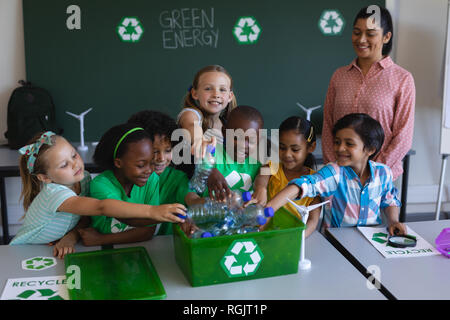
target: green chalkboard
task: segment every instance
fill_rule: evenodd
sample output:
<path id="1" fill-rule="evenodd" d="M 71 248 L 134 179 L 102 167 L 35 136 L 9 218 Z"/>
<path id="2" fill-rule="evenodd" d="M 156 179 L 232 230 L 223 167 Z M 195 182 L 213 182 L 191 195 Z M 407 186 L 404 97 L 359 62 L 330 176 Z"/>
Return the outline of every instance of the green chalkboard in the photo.
<path id="1" fill-rule="evenodd" d="M 326 0 L 305 1 L 231 0 L 220 2 L 205 1 L 89 0 L 23 0 L 24 24 L 27 80 L 50 91 L 56 103 L 58 124 L 64 128 L 66 137 L 73 141 L 79 141 L 79 121 L 64 112 L 69 111 L 78 114 L 91 107 L 94 109 L 85 118 L 85 140 L 96 142 L 109 127 L 126 121 L 132 113 L 144 109 L 157 109 L 175 117 L 181 109 L 181 102 L 197 70 L 209 64 L 221 64 L 232 74 L 238 104 L 252 105 L 262 110 L 266 128 L 277 128 L 282 120 L 291 115 L 306 115 L 296 103 L 309 107 L 323 105 L 330 77 L 336 68 L 349 63 L 354 57 L 351 40 L 353 18 L 361 7 L 372 4 L 385 5 L 385 1 L 348 0 L 344 1 Z M 335 10 L 344 23 L 341 28 L 335 16 L 328 14 L 329 22 L 320 27 L 327 10 Z M 322 123 L 322 108 L 313 112 L 312 121 L 320 130 Z M 234 31 L 243 16 L 253 19 L 241 21 L 242 30 Z M 140 23 L 135 23 L 125 17 L 134 18 Z M 259 34 L 253 25 L 259 26 Z M 133 33 L 133 39 L 125 39 Z M 125 30 L 119 28 L 126 24 Z"/>

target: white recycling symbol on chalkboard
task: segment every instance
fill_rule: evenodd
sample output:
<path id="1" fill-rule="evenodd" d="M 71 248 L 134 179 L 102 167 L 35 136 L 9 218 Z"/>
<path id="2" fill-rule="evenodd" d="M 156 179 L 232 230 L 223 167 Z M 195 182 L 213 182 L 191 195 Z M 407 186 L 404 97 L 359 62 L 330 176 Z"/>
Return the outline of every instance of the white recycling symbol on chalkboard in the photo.
<path id="1" fill-rule="evenodd" d="M 257 243 L 252 239 L 240 239 L 233 242 L 228 249 L 221 260 L 221 265 L 228 277 L 232 277 L 249 276 L 255 274 L 259 267 L 264 257 Z"/>
<path id="2" fill-rule="evenodd" d="M 335 9 L 325 10 L 323 11 L 318 24 L 319 28 L 324 35 L 332 35 L 332 36 L 341 34 L 343 30 L 345 25 L 345 21 L 342 15 L 339 11 Z"/>
<path id="3" fill-rule="evenodd" d="M 135 17 L 124 17 L 120 23 L 117 28 L 117 32 L 121 40 L 125 42 L 138 42 L 141 38 L 144 31 L 142 26 L 139 20 Z"/>
<path id="4" fill-rule="evenodd" d="M 259 38 L 261 32 L 261 28 L 257 21 L 254 17 L 241 17 L 234 26 L 233 33 L 238 43 L 243 44 L 252 44 L 256 43 Z"/>

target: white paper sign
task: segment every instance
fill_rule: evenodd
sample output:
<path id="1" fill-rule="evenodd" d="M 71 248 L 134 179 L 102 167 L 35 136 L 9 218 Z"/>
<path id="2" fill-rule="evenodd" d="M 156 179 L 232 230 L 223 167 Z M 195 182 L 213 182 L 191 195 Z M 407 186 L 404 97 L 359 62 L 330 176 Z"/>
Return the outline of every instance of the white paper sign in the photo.
<path id="1" fill-rule="evenodd" d="M 407 234 L 416 237 L 417 242 L 415 247 L 399 248 L 393 247 L 388 244 L 388 237 L 389 235 L 387 229 L 384 227 L 357 227 L 358 229 L 373 246 L 386 258 L 393 258 L 416 257 L 435 255 L 440 254 L 437 250 L 419 235 L 410 228 L 407 226 Z"/>
<path id="2" fill-rule="evenodd" d="M 2 294 L 0 300 L 69 300 L 68 290 L 66 284 L 66 276 L 49 276 L 45 277 L 38 277 L 24 278 L 8 279 Z"/>

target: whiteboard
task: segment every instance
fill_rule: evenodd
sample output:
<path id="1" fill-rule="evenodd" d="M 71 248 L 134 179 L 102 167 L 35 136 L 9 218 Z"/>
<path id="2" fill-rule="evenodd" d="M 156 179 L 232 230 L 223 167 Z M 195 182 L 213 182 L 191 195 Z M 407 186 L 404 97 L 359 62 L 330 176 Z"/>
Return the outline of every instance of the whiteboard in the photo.
<path id="1" fill-rule="evenodd" d="M 450 154 L 450 25 L 449 21 L 450 13 L 450 1 L 448 2 L 447 23 L 447 31 L 446 38 L 445 55 L 444 86 L 443 101 L 442 112 L 441 135 L 440 154 Z"/>

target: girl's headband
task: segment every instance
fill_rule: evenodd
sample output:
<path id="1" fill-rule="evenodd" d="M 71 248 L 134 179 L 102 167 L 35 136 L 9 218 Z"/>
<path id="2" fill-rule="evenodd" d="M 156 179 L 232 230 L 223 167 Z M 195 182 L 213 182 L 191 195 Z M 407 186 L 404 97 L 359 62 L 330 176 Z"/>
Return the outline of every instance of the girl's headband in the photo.
<path id="1" fill-rule="evenodd" d="M 51 137 L 55 135 L 55 133 L 51 131 L 47 131 L 42 134 L 37 141 L 31 144 L 27 145 L 23 147 L 18 150 L 20 154 L 24 155 L 28 155 L 27 167 L 30 174 L 31 173 L 33 172 L 35 162 L 40 149 L 44 144 L 52 145 Z"/>
<path id="2" fill-rule="evenodd" d="M 113 159 L 115 159 L 116 158 L 116 154 L 119 147 L 123 140 L 130 134 L 135 131 L 141 130 L 145 130 L 144 129 L 140 127 L 136 127 L 136 128 L 131 129 L 124 134 L 117 143 L 115 147 L 113 155 Z"/>

